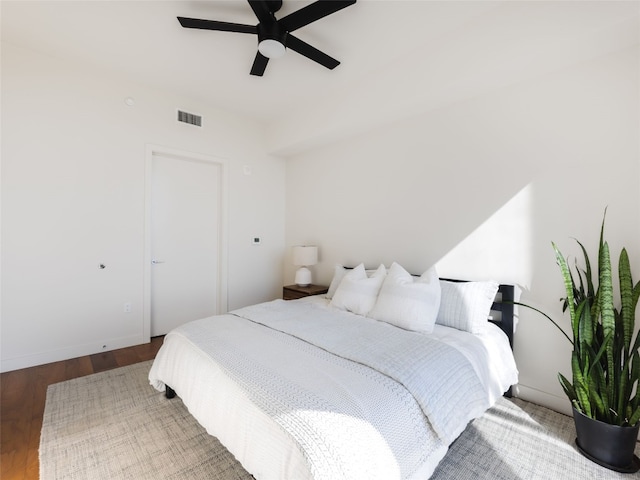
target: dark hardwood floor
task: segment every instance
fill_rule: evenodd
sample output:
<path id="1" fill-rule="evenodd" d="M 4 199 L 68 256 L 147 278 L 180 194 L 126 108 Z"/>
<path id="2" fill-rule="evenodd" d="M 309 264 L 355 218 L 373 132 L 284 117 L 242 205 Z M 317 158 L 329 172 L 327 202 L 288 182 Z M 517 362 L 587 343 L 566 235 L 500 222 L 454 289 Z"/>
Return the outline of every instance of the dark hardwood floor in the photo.
<path id="1" fill-rule="evenodd" d="M 5 480 L 37 480 L 39 476 L 39 467 L 38 452 L 47 387 L 51 384 L 140 362 L 154 359 L 163 341 L 163 337 L 154 337 L 150 343 L 44 365 L 4 373 L 0 374 L 0 479 Z"/>

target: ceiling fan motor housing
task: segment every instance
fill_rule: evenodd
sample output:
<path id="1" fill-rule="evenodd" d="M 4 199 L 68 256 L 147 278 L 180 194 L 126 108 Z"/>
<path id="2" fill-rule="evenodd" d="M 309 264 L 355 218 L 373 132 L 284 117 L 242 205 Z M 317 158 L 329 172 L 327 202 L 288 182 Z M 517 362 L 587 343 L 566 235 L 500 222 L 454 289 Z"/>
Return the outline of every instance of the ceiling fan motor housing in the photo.
<path id="1" fill-rule="evenodd" d="M 287 32 L 282 30 L 277 22 L 274 17 L 273 22 L 264 23 L 266 22 L 259 23 L 257 26 L 258 32 L 258 44 L 265 40 L 272 40 L 276 41 L 286 47 L 286 38 Z"/>

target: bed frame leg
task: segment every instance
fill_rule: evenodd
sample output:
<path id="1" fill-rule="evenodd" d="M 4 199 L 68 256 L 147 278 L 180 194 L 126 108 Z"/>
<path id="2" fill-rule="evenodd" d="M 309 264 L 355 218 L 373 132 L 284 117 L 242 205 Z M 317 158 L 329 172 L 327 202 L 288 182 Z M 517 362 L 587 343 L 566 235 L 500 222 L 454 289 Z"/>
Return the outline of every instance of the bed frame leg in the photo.
<path id="1" fill-rule="evenodd" d="M 167 399 L 171 399 L 175 397 L 176 396 L 176 392 L 170 386 L 166 385 L 165 386 L 165 396 Z"/>

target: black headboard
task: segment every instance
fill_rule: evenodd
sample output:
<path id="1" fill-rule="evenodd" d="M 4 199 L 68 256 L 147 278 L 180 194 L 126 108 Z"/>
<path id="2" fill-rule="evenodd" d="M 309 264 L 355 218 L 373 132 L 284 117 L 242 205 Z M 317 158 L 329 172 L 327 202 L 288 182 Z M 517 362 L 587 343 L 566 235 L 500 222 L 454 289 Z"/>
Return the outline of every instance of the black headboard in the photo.
<path id="1" fill-rule="evenodd" d="M 491 319 L 491 321 L 499 326 L 505 333 L 509 339 L 510 346 L 513 350 L 514 324 L 514 310 L 515 290 L 514 285 L 500 284 L 498 292 L 500 299 L 493 302 L 492 311 L 501 311 L 501 318 L 498 320 Z"/>

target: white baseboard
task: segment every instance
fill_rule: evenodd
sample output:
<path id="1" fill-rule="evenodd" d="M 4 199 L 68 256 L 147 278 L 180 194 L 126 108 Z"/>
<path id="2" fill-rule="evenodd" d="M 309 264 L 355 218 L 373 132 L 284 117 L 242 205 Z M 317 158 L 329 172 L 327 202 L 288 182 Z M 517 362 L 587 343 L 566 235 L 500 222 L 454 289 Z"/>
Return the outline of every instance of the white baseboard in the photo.
<path id="1" fill-rule="evenodd" d="M 572 417 L 572 410 L 570 401 L 565 397 L 561 397 L 520 384 L 515 387 L 516 392 L 515 396 L 524 400 L 540 405 Z"/>
<path id="2" fill-rule="evenodd" d="M 514 389 L 514 396 L 533 403 L 540 405 L 569 416 L 573 416 L 573 413 L 570 401 L 565 397 L 560 397 L 523 385 L 517 385 Z M 640 432 L 638 438 L 638 442 L 640 442 Z"/>
<path id="3" fill-rule="evenodd" d="M 75 345 L 50 351 L 36 353 L 18 357 L 2 359 L 0 362 L 0 372 L 6 372 L 45 364 L 113 350 L 150 342 L 150 338 L 145 338 L 141 335 L 132 336 L 109 339 L 103 341 L 79 345 Z"/>

